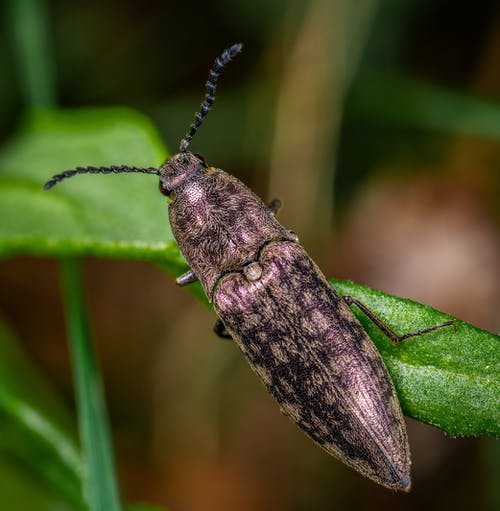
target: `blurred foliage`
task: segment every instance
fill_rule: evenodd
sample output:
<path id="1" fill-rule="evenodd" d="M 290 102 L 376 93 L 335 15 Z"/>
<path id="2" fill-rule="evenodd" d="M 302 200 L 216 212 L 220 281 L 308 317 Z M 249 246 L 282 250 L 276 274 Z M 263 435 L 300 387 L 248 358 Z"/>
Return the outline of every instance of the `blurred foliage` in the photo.
<path id="1" fill-rule="evenodd" d="M 23 491 L 19 491 L 19 485 L 8 482 L 4 476 L 0 477 L 2 487 L 1 496 L 11 495 L 2 502 L 11 504 L 11 509 L 31 509 L 39 499 L 70 503 L 73 509 L 84 509 L 81 491 L 82 464 L 76 441 L 75 427 L 69 411 L 44 378 L 29 360 L 9 327 L 2 321 L 0 327 L 0 447 L 3 461 L 1 471 L 6 472 L 13 470 L 24 475 Z M 25 506 L 14 507 L 17 502 L 24 502 Z M 32 505 L 26 505 L 32 499 Z"/>
<path id="2" fill-rule="evenodd" d="M 144 260 L 156 263 L 170 275 L 177 275 L 186 269 L 167 223 L 165 201 L 155 190 L 155 178 L 137 175 L 117 176 L 77 176 L 44 193 L 40 187 L 51 175 L 77 166 L 123 164 L 156 167 L 167 156 L 162 137 L 175 148 L 198 102 L 208 63 L 229 42 L 244 41 L 246 64 L 224 78 L 224 94 L 210 118 L 211 128 L 202 130 L 196 140 L 196 149 L 209 161 L 265 191 L 270 154 L 276 134 L 274 126 L 283 68 L 300 53 L 297 39 L 312 35 L 300 30 L 312 9 L 323 9 L 328 3 L 291 1 L 206 3 L 150 2 L 143 6 L 133 2 L 51 2 L 50 10 L 38 9 L 44 2 L 12 1 L 6 3 L 8 19 L 19 19 L 0 34 L 0 55 L 4 72 L 0 85 L 0 135 L 8 141 L 0 152 L 0 257 L 9 258 L 19 255 L 62 257 L 87 255 Z M 342 30 L 339 39 L 328 38 L 328 51 L 348 68 L 337 92 L 320 99 L 340 128 L 326 148 L 325 168 L 309 168 L 311 182 L 338 167 L 334 190 L 326 190 L 343 208 L 360 183 L 372 176 L 374 170 L 393 160 L 444 160 L 455 135 L 498 141 L 500 133 L 500 102 L 480 90 L 474 94 L 470 79 L 499 9 L 493 0 L 471 7 L 469 2 L 381 0 L 373 3 L 374 17 L 366 15 L 367 5 L 335 1 Z M 13 509 L 82 509 L 83 468 L 72 418 L 63 402 L 25 356 L 9 327 L 0 323 L 0 501 Z M 393 346 L 361 313 L 355 312 L 382 353 L 393 378 L 405 413 L 454 435 L 500 434 L 499 402 L 500 338 L 457 320 L 457 332 L 447 328 Z M 380 293 L 350 282 L 333 281 L 339 291 L 359 298 L 400 334 L 433 325 L 451 317 L 420 304 Z M 106 104 L 106 108 L 47 109 L 28 112 L 14 137 L 22 105 L 53 107 L 58 95 L 63 107 Z M 299 99 L 312 94 L 301 82 L 301 67 L 312 60 L 307 52 L 297 62 L 296 87 Z M 315 199 L 288 203 L 287 207 L 309 212 Z M 326 44 L 326 35 L 318 28 L 312 51 Z M 365 32 L 357 31 L 358 15 L 366 20 Z M 125 509 L 150 510 L 155 508 L 138 504 Z M 107 107 L 124 103 L 138 110 Z M 330 32 L 339 30 L 332 19 Z M 53 59 L 46 38 L 54 47 Z M 491 186 L 499 187 L 498 175 Z"/>

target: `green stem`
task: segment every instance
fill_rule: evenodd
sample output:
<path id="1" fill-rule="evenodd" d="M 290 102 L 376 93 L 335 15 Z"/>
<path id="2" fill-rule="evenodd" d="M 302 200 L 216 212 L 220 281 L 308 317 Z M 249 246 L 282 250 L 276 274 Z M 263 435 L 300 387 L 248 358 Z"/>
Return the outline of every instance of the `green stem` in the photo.
<path id="1" fill-rule="evenodd" d="M 85 462 L 84 487 L 84 495 L 92 511 L 112 511 L 121 509 L 115 472 L 112 448 L 100 376 L 90 342 L 79 264 L 74 259 L 63 259 L 61 263 L 61 274 L 66 317 L 72 359 L 78 411 L 80 434 Z"/>
<path id="2" fill-rule="evenodd" d="M 6 4 L 6 13 L 14 44 L 14 48 L 17 53 L 17 63 L 19 71 L 19 79 L 26 105 L 31 108 L 50 108 L 56 104 L 56 95 L 54 65 L 49 48 L 47 29 L 47 11 L 45 2 L 41 0 L 8 0 Z"/>

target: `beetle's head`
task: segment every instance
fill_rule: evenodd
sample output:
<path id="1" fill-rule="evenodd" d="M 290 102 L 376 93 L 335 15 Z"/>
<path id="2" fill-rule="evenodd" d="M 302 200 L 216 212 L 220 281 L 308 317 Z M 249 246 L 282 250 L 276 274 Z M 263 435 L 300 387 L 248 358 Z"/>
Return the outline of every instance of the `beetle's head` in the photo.
<path id="1" fill-rule="evenodd" d="M 206 172 L 207 166 L 204 160 L 201 156 L 188 152 L 181 152 L 166 160 L 164 164 L 158 169 L 160 179 L 159 186 L 161 193 L 167 196 L 178 189 L 183 187 L 186 183 L 202 173 Z"/>

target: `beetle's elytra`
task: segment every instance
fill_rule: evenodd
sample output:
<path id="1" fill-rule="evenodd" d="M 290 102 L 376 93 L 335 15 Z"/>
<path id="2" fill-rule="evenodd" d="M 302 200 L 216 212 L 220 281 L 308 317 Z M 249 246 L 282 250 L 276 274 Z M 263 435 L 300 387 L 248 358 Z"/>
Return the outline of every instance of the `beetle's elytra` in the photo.
<path id="1" fill-rule="evenodd" d="M 241 50 L 241 44 L 236 44 L 225 50 L 215 62 L 210 72 L 205 99 L 188 133 L 180 145 L 180 153 L 170 158 L 158 169 L 122 166 L 77 168 L 54 176 L 43 188 L 49 189 L 63 179 L 80 173 L 139 172 L 159 175 L 161 192 L 170 198 L 169 217 L 174 235 L 191 270 L 176 280 L 181 286 L 199 280 L 222 322 L 215 326 L 220 334 L 224 330 L 236 341 L 253 369 L 279 404 L 282 411 L 326 451 L 383 486 L 400 491 L 408 491 L 410 487 L 410 456 L 405 424 L 393 384 L 381 357 L 348 305 L 354 302 L 366 313 L 395 341 L 399 339 L 362 305 L 353 299 L 347 300 L 337 294 L 298 242 L 297 236 L 282 226 L 275 217 L 280 201 L 267 206 L 238 179 L 217 168 L 209 167 L 201 157 L 188 152 L 190 142 L 215 100 L 216 81 L 222 68 Z M 404 337 L 423 333 L 452 323 L 448 322 Z"/>

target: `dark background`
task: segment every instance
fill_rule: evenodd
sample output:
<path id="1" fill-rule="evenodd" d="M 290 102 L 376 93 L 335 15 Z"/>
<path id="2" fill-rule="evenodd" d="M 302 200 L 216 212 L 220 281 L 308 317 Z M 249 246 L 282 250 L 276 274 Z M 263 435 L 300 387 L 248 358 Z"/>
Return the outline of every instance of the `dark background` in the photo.
<path id="1" fill-rule="evenodd" d="M 171 151 L 175 151 L 200 101 L 209 66 L 222 49 L 234 42 L 244 42 L 244 53 L 222 74 L 216 106 L 193 143 L 192 150 L 251 185 L 265 199 L 279 196 L 285 204 L 279 218 L 300 235 L 301 241 L 329 276 L 351 279 L 387 292 L 421 301 L 486 329 L 498 331 L 500 269 L 498 189 L 499 143 L 446 128 L 448 111 L 436 100 L 428 114 L 398 107 L 398 97 L 408 97 L 405 79 L 496 101 L 500 96 L 500 8 L 496 1 L 365 1 L 353 5 L 348 0 L 179 2 L 47 1 L 46 18 L 58 103 L 62 107 L 127 105 L 152 117 Z M 453 439 L 428 426 L 408 420 L 413 460 L 414 491 L 403 497 L 372 484 L 321 451 L 283 417 L 232 343 L 218 340 L 211 332 L 215 317 L 156 268 L 145 263 L 88 259 L 84 265 L 90 312 L 105 383 L 122 490 L 128 499 L 159 503 L 173 510 L 211 510 L 442 509 L 493 509 L 498 498 L 497 445 L 490 439 Z M 0 263 L 0 309 L 18 333 L 29 352 L 72 407 L 73 395 L 55 261 L 19 257 Z M 4 23 L 0 41 L 0 138 L 6 142 L 17 127 L 25 107 L 13 36 L 16 28 Z"/>

